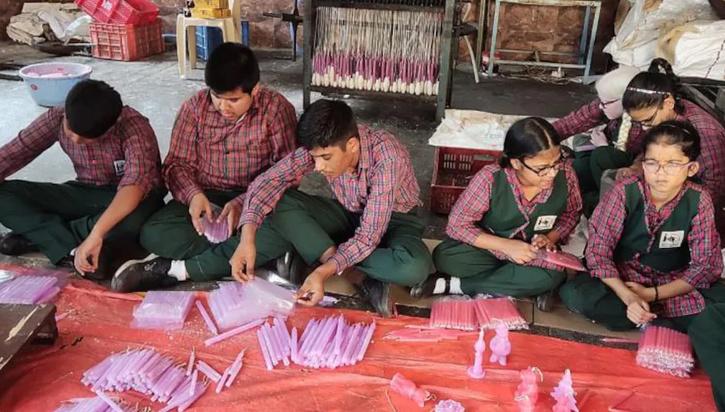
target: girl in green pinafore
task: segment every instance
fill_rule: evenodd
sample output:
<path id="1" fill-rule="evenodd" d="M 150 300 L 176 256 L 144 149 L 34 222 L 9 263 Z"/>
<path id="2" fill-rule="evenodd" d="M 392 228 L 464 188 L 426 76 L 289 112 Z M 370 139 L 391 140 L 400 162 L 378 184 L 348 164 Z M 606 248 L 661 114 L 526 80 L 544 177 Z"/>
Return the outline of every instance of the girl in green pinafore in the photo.
<path id="1" fill-rule="evenodd" d="M 582 201 L 576 176 L 565 153 L 559 145 L 560 138 L 554 128 L 544 119 L 532 117 L 516 121 L 506 133 L 503 153 L 499 163 L 485 167 L 475 175 L 452 209 L 447 227 L 448 237 L 434 250 L 434 261 L 441 274 L 433 276 L 410 292 L 414 295 L 420 296 L 436 294 L 493 294 L 519 297 L 540 295 L 546 297 L 566 278 L 563 269 L 544 261 L 538 255 L 539 249 L 554 249 L 567 240 L 580 218 Z M 547 299 L 543 298 L 538 301 L 545 308 Z"/>

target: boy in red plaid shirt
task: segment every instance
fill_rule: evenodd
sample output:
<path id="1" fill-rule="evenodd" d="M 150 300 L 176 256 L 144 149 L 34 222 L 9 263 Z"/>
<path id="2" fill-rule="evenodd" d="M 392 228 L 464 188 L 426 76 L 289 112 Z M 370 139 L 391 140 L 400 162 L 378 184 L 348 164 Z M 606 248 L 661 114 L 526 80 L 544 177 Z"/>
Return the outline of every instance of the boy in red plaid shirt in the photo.
<path id="1" fill-rule="evenodd" d="M 146 253 L 137 245 L 139 231 L 145 220 L 163 205 L 164 193 L 160 171 L 160 157 L 155 134 L 147 119 L 132 108 L 123 105 L 119 94 L 105 82 L 86 80 L 75 85 L 68 94 L 64 107 L 51 108 L 18 134 L 14 139 L 0 149 L 0 222 L 13 231 L 0 239 L 0 254 L 17 255 L 40 250 L 55 264 L 71 263 L 81 274 L 93 279 L 109 278 L 123 260 Z M 31 182 L 5 179 L 29 163 L 57 142 L 69 157 L 77 174 L 76 180 L 60 184 Z"/>
<path id="2" fill-rule="evenodd" d="M 424 227 L 416 213 L 419 203 L 419 189 L 408 152 L 403 145 L 388 133 L 357 125 L 351 109 L 343 101 L 319 100 L 311 105 L 301 117 L 297 130 L 298 140 L 302 146 L 256 179 L 249 190 L 242 219 L 242 241 L 231 260 L 232 274 L 241 282 L 253 277 L 254 268 L 293 249 L 310 265 L 319 265 L 307 277 L 298 294 L 300 304 L 312 305 L 318 303 L 324 295 L 324 281 L 335 275 L 343 275 L 355 284 L 381 315 L 389 317 L 391 310 L 389 283 L 413 286 L 428 275 L 432 266 L 431 256 L 421 237 Z M 306 194 L 296 189 L 303 176 L 317 170 L 326 177 L 335 195 L 334 199 Z M 356 267 L 359 271 L 347 270 Z"/>
<path id="3" fill-rule="evenodd" d="M 228 261 L 240 240 L 236 232 L 247 189 L 253 179 L 295 149 L 294 130 L 297 121 L 294 108 L 284 96 L 259 84 L 259 67 L 253 51 L 238 43 L 225 43 L 213 50 L 205 69 L 205 81 L 208 87 L 197 93 L 182 105 L 173 128 L 169 152 L 164 162 L 163 175 L 173 199 L 144 225 L 141 235 L 141 244 L 153 254 L 144 259 L 128 261 L 117 271 L 112 283 L 114 289 L 120 291 L 144 290 L 160 287 L 184 280 L 201 281 L 219 279 L 230 274 Z M 204 236 L 205 223 L 211 220 L 226 221 L 229 238 L 219 243 L 213 243 Z M 222 209 L 217 213 L 213 205 Z"/>

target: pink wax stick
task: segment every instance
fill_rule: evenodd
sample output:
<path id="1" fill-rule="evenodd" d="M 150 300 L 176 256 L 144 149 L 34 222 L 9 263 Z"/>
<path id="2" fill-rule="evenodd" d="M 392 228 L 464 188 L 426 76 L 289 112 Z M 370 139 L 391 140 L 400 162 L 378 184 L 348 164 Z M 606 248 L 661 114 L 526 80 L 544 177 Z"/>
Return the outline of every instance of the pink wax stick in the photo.
<path id="1" fill-rule="evenodd" d="M 243 359 L 246 349 L 242 349 L 230 367 L 231 371 L 230 375 L 226 383 L 226 387 L 230 387 L 233 382 L 236 378 L 240 371 L 243 365 Z"/>
<path id="2" fill-rule="evenodd" d="M 300 357 L 306 356 L 312 343 L 315 339 L 317 331 L 319 330 L 320 322 L 312 321 L 307 326 L 303 334 L 300 346 L 299 353 Z"/>
<path id="3" fill-rule="evenodd" d="M 312 325 L 316 324 L 316 321 L 311 319 L 312 320 L 309 320 L 304 329 L 301 336 L 300 335 L 299 340 L 300 350 L 306 340 L 309 334 L 312 329 Z"/>
<path id="4" fill-rule="evenodd" d="M 178 411 L 181 412 L 185 411 L 187 409 L 194 403 L 203 395 L 206 390 L 208 386 L 207 385 L 203 385 L 192 397 L 186 400 L 183 404 L 178 407 Z"/>
<path id="5" fill-rule="evenodd" d="M 366 334 L 364 339 L 364 343 L 363 346 L 357 356 L 357 361 L 361 361 L 362 360 L 371 341 L 374 331 L 376 327 L 376 324 L 373 320 L 373 323 L 369 326 Z"/>
<path id="6" fill-rule="evenodd" d="M 360 328 L 360 324 L 355 324 L 353 327 L 347 342 L 341 361 L 342 365 L 348 365 L 356 342 L 358 338 Z"/>
<path id="7" fill-rule="evenodd" d="M 267 348 L 273 366 L 277 365 L 281 359 L 278 354 L 278 352 L 267 331 L 266 324 L 260 328 L 262 333 L 262 337 Z"/>
<path id="8" fill-rule="evenodd" d="M 346 326 L 342 314 L 338 319 L 335 335 L 334 355 L 339 356 L 341 351 L 342 340 L 346 330 Z"/>
<path id="9" fill-rule="evenodd" d="M 267 337 L 272 345 L 273 349 L 278 360 L 284 362 L 285 366 L 289 366 L 289 362 L 285 355 L 284 351 L 284 347 L 278 333 L 276 332 L 275 328 L 270 326 L 269 324 L 262 325 L 264 326 Z"/>
<path id="10" fill-rule="evenodd" d="M 123 408 L 122 408 L 115 402 L 108 397 L 104 392 L 99 390 L 100 391 L 95 391 L 96 395 L 101 399 L 112 409 L 116 412 L 125 412 Z"/>
<path id="11" fill-rule="evenodd" d="M 290 336 L 285 324 L 284 321 L 278 318 L 275 318 L 273 328 L 277 334 L 279 340 L 283 350 L 283 354 L 286 358 L 290 356 Z"/>
<path id="12" fill-rule="evenodd" d="M 198 374 L 199 370 L 197 369 L 192 373 L 191 378 L 191 383 L 189 386 L 189 392 L 190 396 L 192 393 L 193 395 L 194 389 L 198 380 Z"/>
<path id="13" fill-rule="evenodd" d="M 192 348 L 188 362 L 186 370 L 186 376 L 190 376 L 194 367 L 195 357 L 195 348 Z"/>
<path id="14" fill-rule="evenodd" d="M 219 333 L 217 328 L 213 321 L 201 302 L 196 299 L 195 304 L 203 319 L 206 325 L 210 332 L 214 335 L 218 335 Z"/>
<path id="15" fill-rule="evenodd" d="M 258 320 L 249 322 L 240 326 L 218 335 L 208 339 L 205 342 L 205 346 L 210 346 L 216 343 L 234 336 L 253 328 L 258 326 L 265 322 L 263 318 Z"/>
<path id="16" fill-rule="evenodd" d="M 312 353 L 319 356 L 327 345 L 333 332 L 337 322 L 332 317 L 332 321 L 328 322 L 319 339 L 312 351 Z"/>
<path id="17" fill-rule="evenodd" d="M 202 360 L 197 360 L 197 368 L 203 373 L 211 380 L 215 383 L 217 383 L 221 377 L 221 374 L 212 367 Z"/>
<path id="18" fill-rule="evenodd" d="M 298 345 L 297 338 L 298 332 L 296 327 L 293 327 L 291 334 L 290 340 L 290 344 L 291 358 L 293 362 L 298 363 L 299 363 L 298 352 Z"/>
<path id="19" fill-rule="evenodd" d="M 257 330 L 257 335 L 260 347 L 263 357 L 266 366 L 268 370 L 272 370 L 273 366 L 265 343 L 262 335 L 262 331 L 261 328 Z"/>
<path id="20" fill-rule="evenodd" d="M 215 390 L 215 393 L 219 394 L 224 387 L 227 380 L 230 374 L 231 370 L 231 365 L 224 370 L 224 371 L 221 378 L 218 383 Z"/>

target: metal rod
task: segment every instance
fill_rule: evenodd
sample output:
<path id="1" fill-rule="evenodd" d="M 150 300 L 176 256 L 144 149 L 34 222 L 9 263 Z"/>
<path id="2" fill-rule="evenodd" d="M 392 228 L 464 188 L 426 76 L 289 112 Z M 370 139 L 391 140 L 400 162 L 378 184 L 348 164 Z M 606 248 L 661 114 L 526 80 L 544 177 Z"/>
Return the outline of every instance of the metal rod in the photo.
<path id="1" fill-rule="evenodd" d="M 493 76 L 493 72 L 495 57 L 497 36 L 498 32 L 498 28 L 500 13 L 500 6 L 501 0 L 496 0 L 495 5 L 493 26 L 492 31 L 492 35 L 491 46 L 489 52 L 489 59 L 488 63 L 487 72 L 489 78 Z"/>
<path id="2" fill-rule="evenodd" d="M 584 64 L 585 60 L 586 48 L 588 35 L 590 15 L 591 13 L 591 7 L 587 6 L 585 10 L 584 22 L 583 24 L 581 37 L 580 41 L 579 56 L 579 64 Z"/>
<path id="3" fill-rule="evenodd" d="M 584 71 L 584 75 L 582 80 L 583 84 L 587 84 L 589 76 L 591 66 L 591 62 L 596 39 L 599 21 L 601 9 L 601 3 L 597 3 L 595 7 L 595 12 L 594 19 L 592 24 L 592 28 L 590 41 L 589 48 L 587 55 L 586 66 Z"/>

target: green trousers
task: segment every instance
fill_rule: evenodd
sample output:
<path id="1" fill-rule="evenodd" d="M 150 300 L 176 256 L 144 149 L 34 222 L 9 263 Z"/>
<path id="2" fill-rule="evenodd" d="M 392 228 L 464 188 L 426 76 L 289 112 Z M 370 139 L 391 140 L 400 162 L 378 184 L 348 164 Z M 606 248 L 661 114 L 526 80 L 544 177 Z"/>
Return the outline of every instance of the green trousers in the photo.
<path id="1" fill-rule="evenodd" d="M 711 380 L 713 393 L 718 411 L 725 412 L 725 356 L 722 355 L 725 351 L 725 302 L 708 305 L 706 309 L 693 320 L 689 328 L 688 334 L 701 366 L 709 376 Z"/>
<path id="2" fill-rule="evenodd" d="M 325 251 L 350 239 L 360 225 L 361 214 L 348 212 L 336 199 L 309 195 L 295 189 L 290 189 L 283 196 L 273 213 L 268 218 L 269 223 L 266 229 L 257 233 L 257 263 L 261 265 L 268 259 L 281 256 L 289 245 L 296 250 L 307 264 L 314 264 Z M 418 284 L 428 276 L 432 268 L 432 259 L 428 249 L 422 240 L 424 227 L 419 218 L 413 214 L 393 213 L 383 237 L 375 249 L 363 260 L 354 266 L 374 279 L 407 286 Z"/>
<path id="3" fill-rule="evenodd" d="M 719 411 L 725 412 L 725 357 L 723 353 L 725 349 L 725 284 L 719 282 L 706 289 L 699 289 L 706 302 L 706 309 L 699 314 L 669 318 L 658 317 L 652 324 L 671 328 L 688 334 L 701 365 L 710 377 L 717 406 Z M 600 280 L 586 275 L 580 275 L 562 285 L 560 292 L 561 299 L 569 309 L 597 322 L 612 330 L 621 330 L 632 329 L 636 327 L 626 316 L 626 307 L 613 291 Z"/>
<path id="4" fill-rule="evenodd" d="M 500 260 L 488 251 L 448 238 L 436 247 L 433 253 L 435 265 L 439 271 L 461 279 L 461 289 L 465 294 L 472 295 L 482 293 L 522 297 L 539 295 L 555 288 L 565 280 L 566 276 L 564 272 L 521 265 L 505 260 Z"/>
<path id="5" fill-rule="evenodd" d="M 65 257 L 87 237 L 118 191 L 115 186 L 96 186 L 73 181 L 61 184 L 28 182 L 19 180 L 10 180 L 0 183 L 0 223 L 34 243 L 53 263 L 57 263 Z M 150 216 L 163 205 L 164 191 L 158 190 L 150 193 L 133 212 L 115 226 L 106 238 L 127 238 L 131 241 L 137 241 L 142 226 L 146 220 Z"/>
<path id="6" fill-rule="evenodd" d="M 192 280 L 215 280 L 230 275 L 231 270 L 228 262 L 235 250 L 239 242 L 239 236 L 235 235 L 224 242 L 217 244 L 209 242 L 206 237 L 197 233 L 193 226 L 188 210 L 188 205 L 172 200 L 153 215 L 142 228 L 140 237 L 142 246 L 156 255 L 174 260 L 184 260 L 189 276 Z M 212 204 L 222 207 L 229 201 L 238 196 L 241 192 L 208 190 L 204 193 Z"/>
<path id="7" fill-rule="evenodd" d="M 631 165 L 633 161 L 633 156 L 627 153 L 610 146 L 601 146 L 591 151 L 575 153 L 575 157 L 573 161 L 573 167 L 578 178 L 582 194 L 583 206 L 583 211 L 586 217 L 590 217 L 599 201 L 602 176 L 606 170 L 613 169 L 617 169 Z"/>

